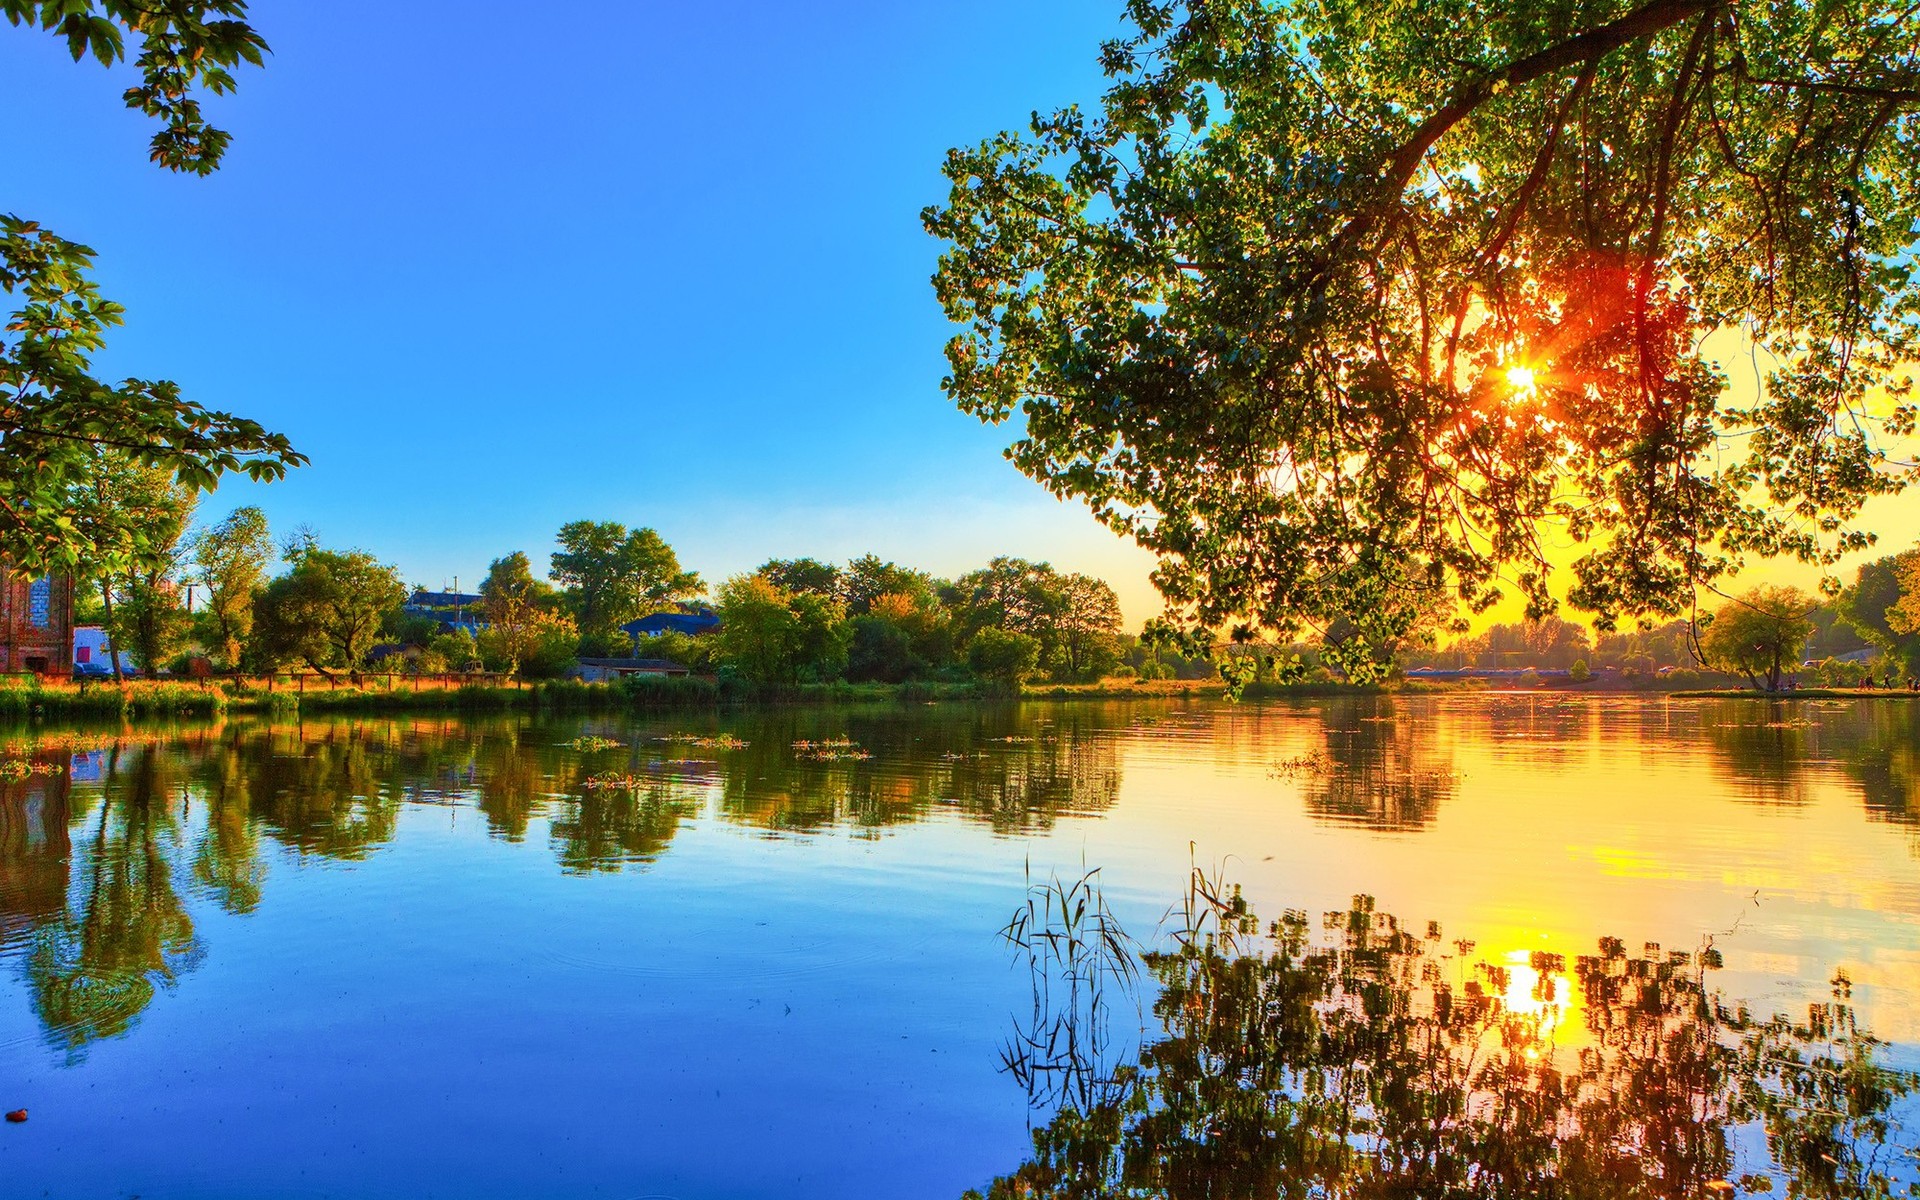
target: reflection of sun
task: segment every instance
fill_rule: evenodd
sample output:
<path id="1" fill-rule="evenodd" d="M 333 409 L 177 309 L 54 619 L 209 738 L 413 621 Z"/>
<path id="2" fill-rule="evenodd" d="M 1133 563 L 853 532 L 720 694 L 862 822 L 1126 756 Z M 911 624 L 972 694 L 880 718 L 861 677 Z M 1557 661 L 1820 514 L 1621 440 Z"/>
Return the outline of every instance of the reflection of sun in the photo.
<path id="1" fill-rule="evenodd" d="M 1538 1059 L 1568 1015 L 1573 999 L 1569 981 L 1562 972 L 1554 971 L 1542 974 L 1529 950 L 1512 950 L 1505 955 L 1506 986 L 1501 998 L 1506 1011 L 1532 1023 L 1530 1043 L 1525 1051 L 1528 1059 Z"/>

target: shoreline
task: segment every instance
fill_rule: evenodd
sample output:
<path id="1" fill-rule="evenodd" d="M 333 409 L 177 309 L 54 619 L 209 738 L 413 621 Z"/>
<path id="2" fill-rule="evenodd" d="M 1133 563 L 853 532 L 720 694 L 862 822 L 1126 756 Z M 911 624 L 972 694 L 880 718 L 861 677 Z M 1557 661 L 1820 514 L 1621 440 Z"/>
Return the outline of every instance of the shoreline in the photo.
<path id="1" fill-rule="evenodd" d="M 124 688 L 110 683 L 78 685 L 29 683 L 0 687 L 0 722 L 39 723 L 94 719 L 130 721 L 248 715 L 283 717 L 298 714 L 660 711 L 876 703 L 913 704 L 1061 701 L 1157 702 L 1225 699 L 1227 687 L 1219 680 L 1102 681 L 1097 683 L 1028 685 L 1012 691 L 991 684 L 943 682 L 805 684 L 788 688 L 766 688 L 707 677 L 651 678 L 602 683 L 571 681 L 467 682 L 387 676 L 353 685 L 341 679 L 322 686 L 252 686 L 225 681 L 130 681 Z M 1586 695 L 1729 700 L 1920 700 L 1920 691 L 1812 688 L 1770 693 L 1743 688 L 1602 688 L 1583 684 L 1506 689 L 1469 684 L 1406 680 L 1372 685 L 1333 683 L 1250 683 L 1240 698 L 1247 701 L 1348 696 L 1531 695 L 1563 697 Z"/>

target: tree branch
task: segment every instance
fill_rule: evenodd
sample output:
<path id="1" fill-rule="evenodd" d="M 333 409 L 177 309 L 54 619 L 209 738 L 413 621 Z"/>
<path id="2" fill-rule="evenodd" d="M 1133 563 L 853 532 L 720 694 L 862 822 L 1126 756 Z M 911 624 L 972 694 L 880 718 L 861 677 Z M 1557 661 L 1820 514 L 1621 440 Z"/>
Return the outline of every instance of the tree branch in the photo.
<path id="1" fill-rule="evenodd" d="M 1427 152 L 1452 128 L 1495 95 L 1574 65 L 1592 62 L 1629 43 L 1654 34 L 1713 8 L 1722 0 L 1655 0 L 1616 20 L 1584 32 L 1514 62 L 1504 69 L 1463 85 L 1448 102 L 1422 122 L 1387 160 L 1383 168 L 1381 202 L 1397 198 L 1408 186 Z M 1336 245 L 1364 235 L 1377 220 L 1378 209 L 1370 209 L 1355 216 L 1336 239 Z"/>
<path id="2" fill-rule="evenodd" d="M 1824 81 L 1765 78 L 1748 76 L 1744 81 L 1757 86 L 1772 87 L 1829 93 L 1880 100 L 1895 104 L 1920 104 L 1920 87 L 1885 87 L 1863 84 L 1853 84 Z"/>

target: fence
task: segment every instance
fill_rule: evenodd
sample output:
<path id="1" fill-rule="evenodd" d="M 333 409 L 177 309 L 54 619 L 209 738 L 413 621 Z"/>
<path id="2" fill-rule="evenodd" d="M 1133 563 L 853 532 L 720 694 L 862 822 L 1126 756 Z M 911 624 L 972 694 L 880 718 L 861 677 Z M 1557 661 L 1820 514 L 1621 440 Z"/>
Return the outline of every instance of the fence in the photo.
<path id="1" fill-rule="evenodd" d="M 383 692 L 452 690 L 480 686 L 519 690 L 534 687 L 533 682 L 503 673 L 487 672 L 412 673 L 361 671 L 324 675 L 318 672 L 290 672 L 269 674 L 221 673 L 157 676 L 142 676 L 131 682 L 163 684 L 209 691 L 223 687 L 236 692 L 330 692 L 348 689 Z M 113 678 L 68 680 L 59 676 L 7 675 L 9 686 L 33 680 L 42 690 L 75 690 L 84 695 L 91 689 L 118 687 Z"/>

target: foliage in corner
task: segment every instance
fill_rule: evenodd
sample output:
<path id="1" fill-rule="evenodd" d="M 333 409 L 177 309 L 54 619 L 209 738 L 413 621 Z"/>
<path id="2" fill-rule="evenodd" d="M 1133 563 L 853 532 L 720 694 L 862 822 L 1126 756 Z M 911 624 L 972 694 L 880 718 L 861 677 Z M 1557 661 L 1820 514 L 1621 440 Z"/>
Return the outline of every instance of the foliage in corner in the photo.
<path id="1" fill-rule="evenodd" d="M 1109 86 L 1099 106 L 1036 115 L 1030 128 L 948 153 L 949 198 L 922 218 L 947 247 L 933 282 L 957 333 L 945 390 L 965 412 L 1021 429 L 1008 454 L 1023 471 L 1156 552 L 1171 626 L 1207 637 L 1240 622 L 1280 638 L 1345 626 L 1354 645 L 1388 645 L 1417 631 L 1436 603 L 1481 611 L 1516 587 L 1534 618 L 1567 600 L 1603 628 L 1690 612 L 1696 591 L 1757 558 L 1785 555 L 1826 566 L 1872 539 L 1852 524 L 1866 499 L 1903 488 L 1910 471 L 1888 450 L 1914 431 L 1911 364 L 1920 348 L 1920 299 L 1913 252 L 1920 215 L 1920 21 L 1889 0 L 1643 0 L 1631 2 L 1128 0 L 1131 30 L 1100 51 Z M 1734 387 L 1700 343 L 1716 330 L 1750 345 L 1761 387 Z"/>
<path id="2" fill-rule="evenodd" d="M 83 552 L 61 498 L 84 480 L 88 466 L 102 448 L 126 452 L 141 464 L 169 471 L 181 487 L 208 490 L 222 473 L 239 471 L 256 480 L 274 480 L 306 461 L 285 438 L 256 423 L 188 401 L 172 381 L 131 379 L 112 384 L 91 374 L 91 359 L 123 316 L 122 307 L 102 297 L 90 276 L 94 251 L 16 215 L 0 215 L 0 291 L 16 299 L 0 339 L 0 553 L 24 569 L 76 568 Z M 174 0 L 154 6 L 122 0 L 0 0 L 0 12 L 12 25 L 36 28 L 63 37 L 77 62 L 90 55 L 107 67 L 125 58 L 129 33 L 137 40 L 141 82 L 124 93 L 128 105 L 161 123 L 151 142 L 151 159 L 166 169 L 206 176 L 220 164 L 231 136 L 206 122 L 197 94 L 232 92 L 234 67 L 262 64 L 267 44 L 247 22 L 245 0 Z"/>

